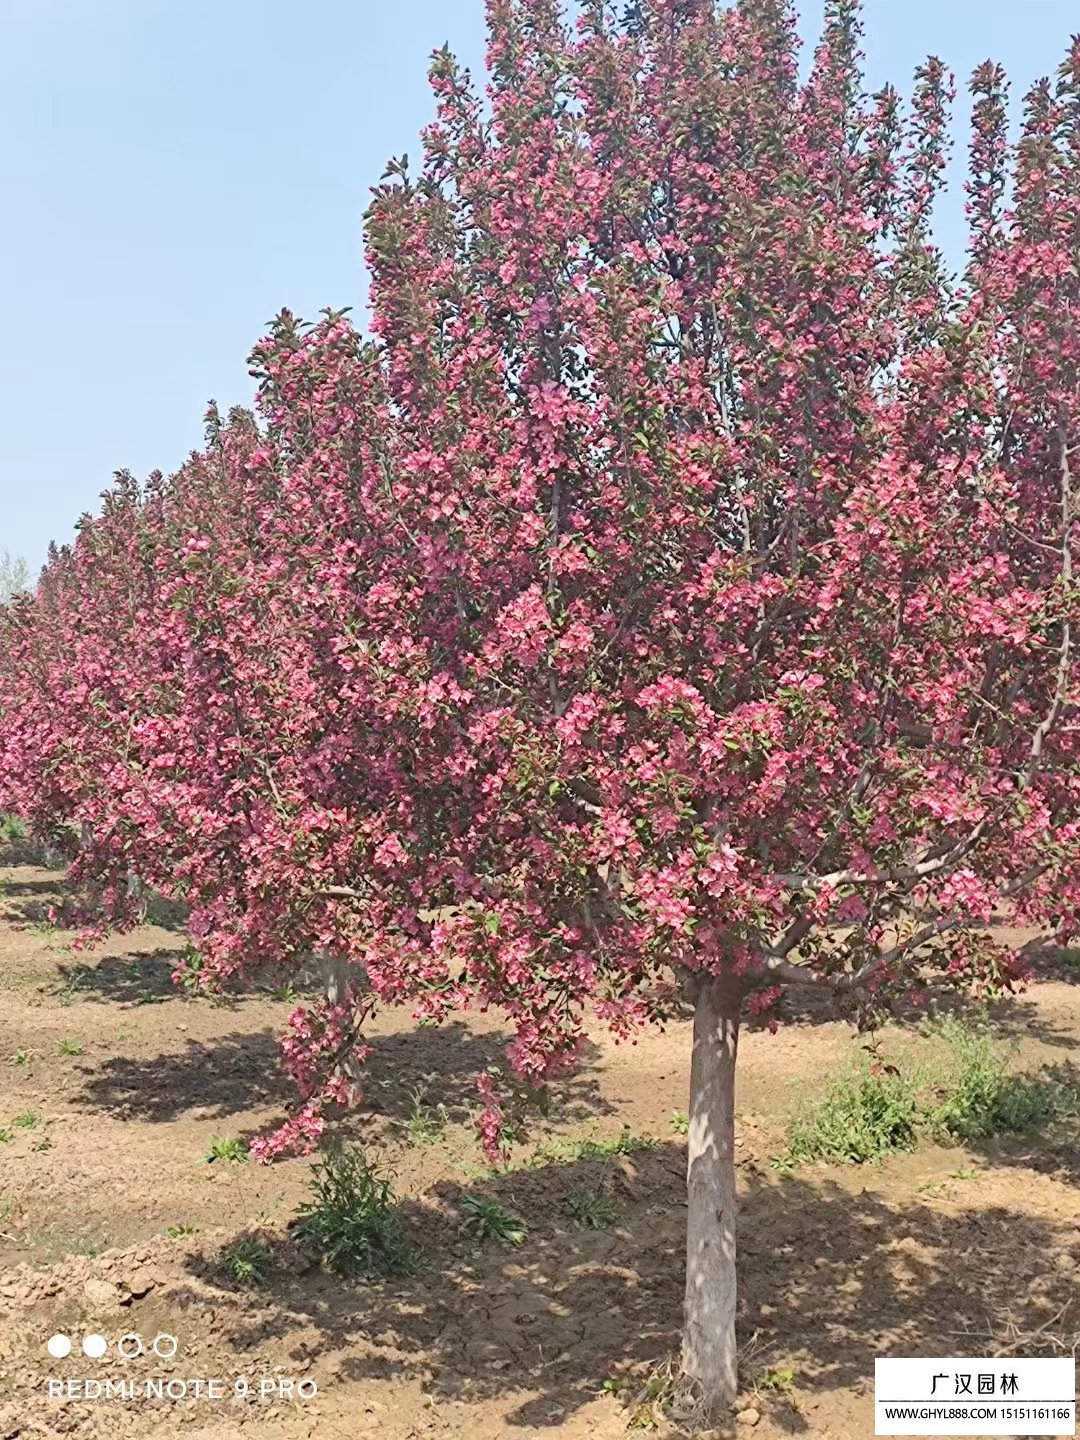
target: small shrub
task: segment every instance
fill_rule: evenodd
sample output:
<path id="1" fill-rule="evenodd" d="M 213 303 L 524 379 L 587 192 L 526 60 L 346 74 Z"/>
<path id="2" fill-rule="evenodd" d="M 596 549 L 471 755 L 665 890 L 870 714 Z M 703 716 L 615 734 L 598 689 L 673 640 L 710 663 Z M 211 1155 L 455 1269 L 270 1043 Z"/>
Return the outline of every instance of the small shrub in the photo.
<path id="1" fill-rule="evenodd" d="M 28 837 L 28 829 L 25 823 L 17 817 L 6 813 L 0 820 L 0 838 L 12 845 L 20 844 L 26 841 Z"/>
<path id="2" fill-rule="evenodd" d="M 316 1251 L 326 1269 L 342 1274 L 366 1277 L 376 1274 L 409 1271 L 415 1264 L 415 1250 L 405 1232 L 389 1178 L 380 1174 L 358 1147 L 329 1151 L 323 1161 L 312 1169 L 313 1200 L 303 1204 L 292 1233 L 298 1242 Z"/>
<path id="3" fill-rule="evenodd" d="M 1045 1066 L 1036 1072 L 1016 1073 L 1010 1069 L 1007 1055 L 984 1029 L 952 1020 L 938 1025 L 937 1032 L 949 1043 L 955 1071 L 927 1112 L 926 1123 L 931 1132 L 942 1139 L 970 1141 L 1036 1129 L 1077 1112 L 1080 1084 L 1068 1066 Z"/>
<path id="4" fill-rule="evenodd" d="M 618 1208 L 610 1195 L 603 1191 L 586 1188 L 580 1188 L 573 1191 L 568 1195 L 565 1203 L 567 1212 L 576 1223 L 585 1229 L 600 1230 L 610 1228 L 618 1220 Z"/>
<path id="5" fill-rule="evenodd" d="M 252 1237 L 243 1237 L 221 1250 L 220 1262 L 222 1270 L 236 1283 L 243 1286 L 260 1286 L 266 1284 L 273 1267 L 273 1258 L 268 1246 Z"/>
<path id="6" fill-rule="evenodd" d="M 498 1203 L 478 1196 L 466 1196 L 462 1202 L 461 1208 L 464 1216 L 462 1227 L 465 1232 L 480 1243 L 492 1239 L 516 1245 L 522 1243 L 527 1238 L 527 1226 L 521 1218 Z"/>
<path id="7" fill-rule="evenodd" d="M 836 1079 L 816 1108 L 794 1118 L 789 1127 L 789 1151 L 780 1160 L 780 1168 L 810 1161 L 853 1164 L 868 1163 L 895 1151 L 913 1149 L 916 1137 L 917 1103 L 914 1085 L 902 1075 L 886 1072 L 876 1073 L 863 1070 Z"/>
<path id="8" fill-rule="evenodd" d="M 234 1163 L 246 1163 L 249 1158 L 248 1146 L 240 1139 L 224 1139 L 216 1138 L 211 1141 L 210 1149 L 204 1157 L 204 1163 L 211 1164 L 221 1160 Z"/>
<path id="9" fill-rule="evenodd" d="M 672 1112 L 670 1121 L 672 1129 L 679 1135 L 687 1135 L 689 1130 L 689 1115 L 685 1112 L 680 1110 L 676 1110 Z"/>

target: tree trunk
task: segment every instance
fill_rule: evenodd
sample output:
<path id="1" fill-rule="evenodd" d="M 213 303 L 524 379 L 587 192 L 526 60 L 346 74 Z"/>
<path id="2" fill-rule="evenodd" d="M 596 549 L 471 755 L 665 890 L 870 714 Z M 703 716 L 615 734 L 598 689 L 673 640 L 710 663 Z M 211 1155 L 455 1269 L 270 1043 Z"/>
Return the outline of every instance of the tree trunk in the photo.
<path id="1" fill-rule="evenodd" d="M 732 1404 L 737 1392 L 736 1307 L 736 1188 L 734 1154 L 734 1085 L 742 988 L 735 977 L 704 978 L 695 1007 L 690 1090 L 690 1115 L 688 1137 L 688 1206 L 686 1280 L 682 1369 L 696 1399 L 704 1405 L 710 1420 Z"/>
<path id="2" fill-rule="evenodd" d="M 324 987 L 327 1000 L 330 1004 L 336 1006 L 344 1003 L 349 992 L 349 988 L 355 977 L 345 957 L 323 953 L 320 957 L 323 973 Z M 359 1083 L 361 1073 L 359 1064 L 354 1053 L 350 1050 L 340 1058 L 340 1067 L 344 1074 L 355 1084 Z"/>

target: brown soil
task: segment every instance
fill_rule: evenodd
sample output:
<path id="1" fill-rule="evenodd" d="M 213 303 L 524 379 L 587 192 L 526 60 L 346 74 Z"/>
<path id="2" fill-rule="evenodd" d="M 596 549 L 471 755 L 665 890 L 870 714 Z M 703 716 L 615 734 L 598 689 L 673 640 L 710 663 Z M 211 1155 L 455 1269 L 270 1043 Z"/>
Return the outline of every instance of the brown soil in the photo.
<path id="1" fill-rule="evenodd" d="M 82 956 L 40 921 L 60 891 L 55 873 L 24 865 L 0 871 L 5 887 L 0 934 L 0 1133 L 0 1307 L 0 1440 L 42 1435 L 268 1440 L 552 1435 L 607 1440 L 652 1415 L 632 1400 L 675 1354 L 680 1305 L 684 1151 L 671 1114 L 684 1108 L 689 1035 L 681 1024 L 620 1049 L 597 1031 L 586 1064 L 507 1173 L 488 1173 L 472 1130 L 473 1075 L 499 1053 L 504 1033 L 494 1018 L 418 1030 L 404 1014 L 382 1014 L 373 1026 L 368 1107 L 346 1125 L 391 1171 L 424 1262 L 413 1276 L 359 1285 L 321 1274 L 289 1239 L 287 1225 L 307 1191 L 309 1163 L 293 1159 L 268 1168 L 204 1161 L 213 1139 L 251 1136 L 278 1117 L 290 1090 L 276 1068 L 276 1037 L 293 1002 L 263 993 L 223 1000 L 185 998 L 168 980 L 183 940 L 178 932 L 149 926 Z M 876 1166 L 777 1171 L 768 1160 L 782 1149 L 786 1117 L 863 1043 L 846 1026 L 810 1009 L 776 1034 L 748 1031 L 740 1051 L 741 1335 L 746 1390 L 739 1433 L 861 1439 L 872 1434 L 872 1373 L 875 1354 L 988 1354 L 1007 1344 L 1047 1354 L 1079 1330 L 1080 1163 L 1070 1135 L 1059 1132 L 969 1150 L 927 1147 Z M 1068 1059 L 1080 1043 L 1080 991 L 1076 968 L 1065 965 L 1001 1014 L 1030 1063 Z M 222 1380 L 224 1397 L 49 1399 L 48 1379 L 148 1379 Z M 459 1202 L 469 1192 L 500 1200 L 529 1224 L 524 1244 L 476 1246 L 461 1232 Z M 87 1332 L 177 1336 L 175 1358 L 85 1359 L 78 1346 Z M 220 1270 L 221 1248 L 253 1231 L 272 1249 L 274 1270 L 266 1287 L 242 1290 Z M 581 1230 L 566 1213 L 567 1195 L 584 1187 L 608 1193 L 619 1213 L 613 1229 Z M 619 1157 L 567 1160 L 567 1138 L 614 1137 L 624 1128 L 658 1143 Z M 258 1397 L 260 1384 L 315 1381 L 316 1398 Z M 418 1107 L 430 1116 L 446 1106 L 445 1122 L 430 1139 L 407 1128 Z M 44 1344 L 56 1332 L 75 1337 L 68 1359 L 50 1360 Z M 884 1038 L 895 1055 L 916 1043 L 898 1029 Z"/>

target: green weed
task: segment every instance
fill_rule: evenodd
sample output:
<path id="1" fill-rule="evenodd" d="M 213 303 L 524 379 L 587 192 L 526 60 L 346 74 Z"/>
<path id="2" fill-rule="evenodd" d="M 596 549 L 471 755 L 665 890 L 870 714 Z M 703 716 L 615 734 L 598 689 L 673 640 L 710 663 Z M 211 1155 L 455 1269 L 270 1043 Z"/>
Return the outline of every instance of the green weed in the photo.
<path id="1" fill-rule="evenodd" d="M 610 1228 L 618 1221 L 618 1208 L 611 1196 L 604 1191 L 582 1187 L 570 1192 L 566 1199 L 565 1208 L 573 1220 L 584 1229 L 601 1230 Z"/>
<path id="2" fill-rule="evenodd" d="M 783 1394 L 788 1392 L 794 1387 L 795 1373 L 791 1367 L 785 1366 L 771 1366 L 765 1368 L 756 1375 L 753 1382 L 755 1390 L 767 1394 Z"/>
<path id="3" fill-rule="evenodd" d="M 245 1142 L 234 1138 L 228 1139 L 214 1138 L 211 1143 L 209 1150 L 203 1158 L 204 1163 L 211 1164 L 221 1160 L 233 1163 L 246 1163 L 249 1158 L 248 1148 Z"/>
<path id="4" fill-rule="evenodd" d="M 789 1126 L 789 1148 L 776 1167 L 782 1169 L 810 1161 L 857 1164 L 878 1160 L 891 1152 L 914 1149 L 918 1116 L 916 1088 L 910 1079 L 895 1073 L 865 1069 L 836 1077 L 816 1107 L 794 1117 Z"/>
<path id="5" fill-rule="evenodd" d="M 472 1238 L 480 1242 L 495 1240 L 516 1245 L 522 1243 L 527 1237 L 527 1226 L 521 1218 L 498 1203 L 478 1196 L 466 1196 L 460 1204 L 464 1216 L 462 1229 Z"/>
<path id="6" fill-rule="evenodd" d="M 424 1103 L 425 1091 L 424 1087 L 416 1087 L 410 1094 L 412 1101 L 412 1109 L 407 1119 L 396 1123 L 407 1132 L 415 1144 L 429 1144 L 439 1139 L 445 1130 L 449 1117 L 445 1105 L 429 1106 Z"/>
<path id="7" fill-rule="evenodd" d="M 1035 1072 L 1016 1072 L 1010 1068 L 1008 1055 L 986 1029 L 949 1018 L 934 1027 L 935 1033 L 949 1043 L 951 1072 L 926 1111 L 925 1123 L 930 1133 L 939 1139 L 969 1141 L 1042 1128 L 1056 1120 L 1080 1114 L 1080 1080 L 1069 1065 L 1045 1065 Z"/>
<path id="8" fill-rule="evenodd" d="M 220 1251 L 220 1266 L 226 1275 L 241 1286 L 251 1287 L 265 1285 L 273 1268 L 273 1257 L 267 1245 L 251 1237 L 242 1237 Z"/>
<path id="9" fill-rule="evenodd" d="M 369 1277 L 378 1273 L 406 1272 L 414 1268 L 416 1252 L 405 1231 L 390 1179 L 367 1160 L 359 1146 L 328 1151 L 324 1160 L 313 1168 L 312 1179 L 314 1198 L 300 1207 L 300 1218 L 292 1230 L 296 1241 L 316 1251 L 326 1269 L 337 1273 Z"/>
<path id="10" fill-rule="evenodd" d="M 574 1139 L 559 1138 L 538 1145 L 529 1163 L 533 1165 L 607 1159 L 617 1156 L 628 1155 L 655 1147 L 657 1142 L 651 1138 L 634 1135 L 628 1125 L 615 1137 Z"/>

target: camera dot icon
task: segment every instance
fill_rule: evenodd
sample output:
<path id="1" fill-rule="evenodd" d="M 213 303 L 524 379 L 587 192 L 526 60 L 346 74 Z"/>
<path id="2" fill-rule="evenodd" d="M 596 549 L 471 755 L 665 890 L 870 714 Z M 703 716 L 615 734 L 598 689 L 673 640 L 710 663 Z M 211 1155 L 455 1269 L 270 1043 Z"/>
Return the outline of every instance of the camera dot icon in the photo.
<path id="1" fill-rule="evenodd" d="M 72 1349 L 72 1343 L 69 1337 L 63 1334 L 54 1334 L 47 1342 L 47 1352 L 53 1359 L 62 1359 L 68 1356 Z"/>
<path id="2" fill-rule="evenodd" d="M 105 1355 L 108 1345 L 106 1337 L 96 1333 L 85 1336 L 82 1343 L 82 1351 L 88 1358 L 99 1359 Z"/>

